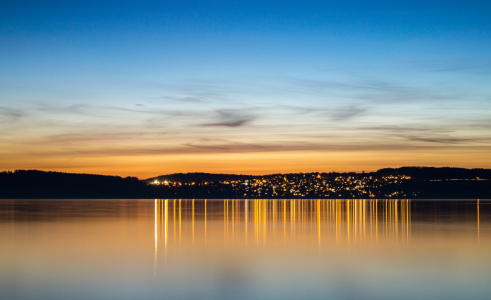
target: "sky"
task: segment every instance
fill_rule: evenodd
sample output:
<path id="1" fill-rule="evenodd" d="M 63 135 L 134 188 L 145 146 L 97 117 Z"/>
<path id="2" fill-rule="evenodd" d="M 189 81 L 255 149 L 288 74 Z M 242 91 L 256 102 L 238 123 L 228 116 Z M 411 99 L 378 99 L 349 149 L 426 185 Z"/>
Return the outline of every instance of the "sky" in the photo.
<path id="1" fill-rule="evenodd" d="M 385 167 L 416 166 L 439 166 L 491 168 L 491 3 L 487 1 L 206 1 L 4 1 L 0 9 L 0 170 L 29 169 L 128 176 L 143 178 L 175 172 L 202 172 L 252 174 L 287 172 L 373 171 Z"/>

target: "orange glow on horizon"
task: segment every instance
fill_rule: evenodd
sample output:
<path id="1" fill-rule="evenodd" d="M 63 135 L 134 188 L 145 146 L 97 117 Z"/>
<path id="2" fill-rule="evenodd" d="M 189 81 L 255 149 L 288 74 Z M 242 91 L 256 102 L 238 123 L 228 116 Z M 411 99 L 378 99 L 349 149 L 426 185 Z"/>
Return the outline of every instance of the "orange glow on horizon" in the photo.
<path id="1" fill-rule="evenodd" d="M 387 167 L 418 166 L 481 168 L 491 168 L 491 159 L 486 151 L 480 151 L 462 148 L 460 152 L 425 152 L 403 151 L 394 152 L 390 151 L 356 151 L 334 152 L 307 151 L 287 152 L 235 153 L 219 153 L 168 155 L 150 155 L 116 156 L 103 157 L 83 156 L 70 159 L 66 157 L 44 157 L 13 155 L 9 155 L 2 165 L 2 171 L 21 169 L 33 169 L 74 173 L 81 173 L 125 176 L 134 176 L 143 179 L 165 174 L 195 172 L 220 173 L 255 175 L 262 175 L 276 173 L 319 172 L 368 172 Z"/>

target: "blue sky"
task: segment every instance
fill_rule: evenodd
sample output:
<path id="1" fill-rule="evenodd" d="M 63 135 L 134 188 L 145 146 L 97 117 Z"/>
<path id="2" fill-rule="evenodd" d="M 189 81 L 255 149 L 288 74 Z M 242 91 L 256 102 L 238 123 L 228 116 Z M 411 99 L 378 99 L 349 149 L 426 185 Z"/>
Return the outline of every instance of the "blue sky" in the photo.
<path id="1" fill-rule="evenodd" d="M 0 140 L 4 146 L 1 153 L 10 159 L 2 169 L 28 168 L 120 174 L 137 173 L 144 176 L 176 171 L 216 171 L 258 174 L 279 171 L 320 171 L 376 169 L 380 167 L 406 165 L 448 165 L 491 168 L 491 160 L 487 157 L 491 144 L 491 79 L 491 3 L 482 1 L 89 1 L 6 1 L 0 12 Z"/>

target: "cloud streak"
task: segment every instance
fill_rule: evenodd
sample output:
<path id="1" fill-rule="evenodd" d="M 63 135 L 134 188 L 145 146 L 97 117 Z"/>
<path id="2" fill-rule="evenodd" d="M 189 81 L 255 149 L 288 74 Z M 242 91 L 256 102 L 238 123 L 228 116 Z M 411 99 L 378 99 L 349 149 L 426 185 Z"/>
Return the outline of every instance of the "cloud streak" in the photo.
<path id="1" fill-rule="evenodd" d="M 16 120 L 25 116 L 26 116 L 26 113 L 22 110 L 18 109 L 14 109 L 7 107 L 1 107 L 0 105 L 0 116 L 7 118 Z"/>
<path id="2" fill-rule="evenodd" d="M 257 118 L 257 115 L 247 114 L 243 111 L 233 110 L 217 110 L 216 112 L 217 116 L 216 121 L 208 123 L 201 124 L 201 126 L 213 126 L 234 127 L 238 127 L 246 125 L 252 121 Z"/>

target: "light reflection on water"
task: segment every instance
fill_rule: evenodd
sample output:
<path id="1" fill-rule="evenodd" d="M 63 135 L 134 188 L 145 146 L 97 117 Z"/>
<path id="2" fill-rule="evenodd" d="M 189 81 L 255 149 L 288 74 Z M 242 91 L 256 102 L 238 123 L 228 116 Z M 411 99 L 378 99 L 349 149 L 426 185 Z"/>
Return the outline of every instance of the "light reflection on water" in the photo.
<path id="1" fill-rule="evenodd" d="M 0 200 L 0 299 L 76 299 L 193 298 L 198 299 L 267 298 L 404 299 L 434 298 L 457 299 L 487 299 L 491 297 L 491 247 L 491 201 L 345 200 L 200 200 L 161 199 L 155 200 Z"/>

